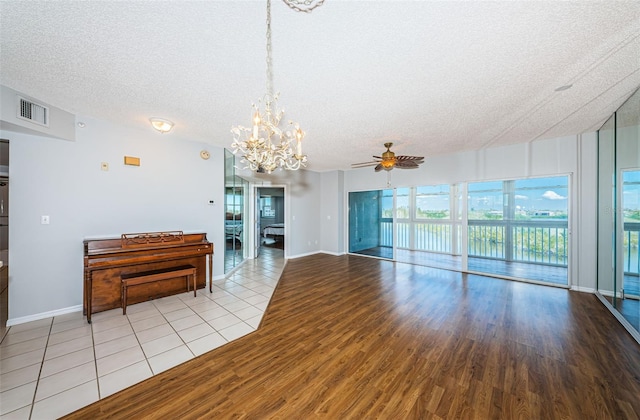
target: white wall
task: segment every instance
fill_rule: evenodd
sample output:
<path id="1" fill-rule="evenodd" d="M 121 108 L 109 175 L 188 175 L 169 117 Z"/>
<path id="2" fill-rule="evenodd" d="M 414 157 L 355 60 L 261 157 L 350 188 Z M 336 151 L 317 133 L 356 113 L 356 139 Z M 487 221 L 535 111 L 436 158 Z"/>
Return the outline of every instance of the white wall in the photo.
<path id="1" fill-rule="evenodd" d="M 321 214 L 320 218 L 321 232 L 321 250 L 327 253 L 335 254 L 339 255 L 344 253 L 344 243 L 343 239 L 345 226 L 343 221 L 344 195 L 344 171 L 332 171 L 321 174 Z"/>
<path id="2" fill-rule="evenodd" d="M 289 242 L 288 253 L 288 257 L 294 258 L 318 252 L 321 248 L 321 189 L 320 174 L 315 172 L 307 171 L 298 172 L 299 177 L 296 183 L 292 183 L 287 193 L 290 201 L 290 219 L 289 224 L 291 228 L 288 233 Z"/>
<path id="3" fill-rule="evenodd" d="M 487 149 L 426 158 L 424 163 L 418 169 L 394 170 L 390 172 L 391 187 L 400 187 L 491 180 L 573 173 L 577 170 L 577 135 L 559 138 Z M 345 172 L 345 188 L 347 192 L 354 191 L 387 188 L 387 172 L 382 171 L 375 174 L 372 167 Z"/>
<path id="4" fill-rule="evenodd" d="M 224 242 L 224 157 L 222 149 L 181 138 L 177 132 L 161 135 L 152 129 L 138 130 L 84 117 L 86 128 L 76 128 L 75 143 L 33 135 L 4 131 L 0 135 L 11 140 L 11 193 L 9 325 L 60 312 L 79 309 L 82 304 L 82 239 L 89 237 L 112 237 L 128 232 L 179 230 L 187 232 L 206 232 L 209 240 L 221 246 Z M 573 174 L 572 224 L 579 228 L 580 240 L 574 236 L 573 247 L 578 268 L 572 274 L 571 284 L 585 290 L 595 288 L 595 196 L 596 151 L 595 133 L 430 158 L 417 170 L 395 170 L 390 173 L 393 187 L 563 174 Z M 269 176 L 238 172 L 256 184 L 286 186 L 287 257 L 293 258 L 322 251 L 340 254 L 346 249 L 345 220 L 347 213 L 346 194 L 351 191 L 386 188 L 387 173 L 374 173 L 372 168 L 344 172 L 279 171 Z M 214 277 L 223 275 L 223 250 L 219 249 L 214 256 Z M 123 165 L 124 155 L 140 157 L 141 167 L 132 167 Z M 206 161 L 199 157 L 200 149 L 208 149 L 213 157 Z M 50 215 L 50 225 L 40 225 L 41 215 Z M 101 171 L 100 162 L 109 163 L 109 171 Z"/>
<path id="5" fill-rule="evenodd" d="M 75 115 L 45 103 L 36 98 L 28 96 L 0 84 L 0 129 L 25 133 L 38 134 L 49 137 L 71 141 L 75 141 Z M 19 108 L 20 98 L 22 98 L 48 108 L 49 112 L 47 126 L 40 125 L 17 117 Z"/>
<path id="6" fill-rule="evenodd" d="M 320 224 L 321 204 L 321 174 L 303 169 L 296 171 L 277 170 L 270 174 L 257 174 L 245 169 L 239 169 L 237 175 L 252 182 L 254 186 L 262 187 L 279 186 L 285 187 L 285 258 L 295 258 L 315 253 L 321 250 L 321 228 Z"/>
<path id="7" fill-rule="evenodd" d="M 571 284 L 574 289 L 588 291 L 596 290 L 598 263 L 597 247 L 598 199 L 598 173 L 597 169 L 598 161 L 597 133 L 581 134 L 578 146 L 578 165 L 577 188 L 574 188 L 575 193 L 575 210 L 572 214 L 577 218 L 572 235 L 572 245 L 576 250 L 571 254 L 574 269 L 571 274 Z"/>
<path id="8" fill-rule="evenodd" d="M 224 243 L 223 150 L 183 139 L 174 133 L 162 135 L 154 130 L 136 130 L 85 117 L 86 128 L 76 129 L 76 142 L 70 142 L 33 135 L 3 131 L 1 136 L 10 140 L 10 210 L 11 214 L 10 233 L 9 324 L 18 323 L 52 312 L 73 310 L 82 305 L 83 279 L 83 238 L 118 237 L 121 233 L 174 230 L 189 232 L 205 232 L 214 245 Z M 214 276 L 223 274 L 223 249 L 214 255 Z M 141 167 L 124 166 L 124 155 L 140 157 Z M 205 148 L 211 152 L 212 158 L 206 161 L 199 158 L 199 151 Z M 50 225 L 40 224 L 42 214 L 50 216 Z M 101 162 L 109 163 L 109 171 L 101 171 Z M 213 206 L 207 204 L 210 199 L 216 200 Z"/>
<path id="9" fill-rule="evenodd" d="M 595 278 L 596 198 L 596 180 L 597 166 L 595 133 L 584 135 L 577 135 L 481 150 L 427 158 L 421 168 L 406 170 L 394 170 L 389 173 L 392 188 L 425 185 L 432 185 L 541 176 L 572 175 L 572 201 L 570 205 L 572 232 L 578 232 L 572 236 L 572 258 L 574 270 L 571 274 L 570 286 L 589 291 L 595 290 Z M 345 172 L 345 192 L 370 190 L 387 188 L 387 173 L 383 171 L 375 174 L 371 167 Z M 343 206 L 345 217 L 348 213 L 346 202 Z M 578 261 L 582 269 L 577 269 Z"/>

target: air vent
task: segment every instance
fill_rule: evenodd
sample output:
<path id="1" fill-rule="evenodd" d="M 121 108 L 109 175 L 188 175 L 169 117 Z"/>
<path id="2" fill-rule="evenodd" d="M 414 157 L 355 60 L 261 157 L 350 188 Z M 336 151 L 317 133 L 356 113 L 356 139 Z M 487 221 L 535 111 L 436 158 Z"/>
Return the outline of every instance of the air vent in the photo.
<path id="1" fill-rule="evenodd" d="M 45 127 L 49 127 L 49 108 L 40 104 L 38 104 L 21 97 L 19 97 L 19 102 L 18 113 L 17 117 Z"/>

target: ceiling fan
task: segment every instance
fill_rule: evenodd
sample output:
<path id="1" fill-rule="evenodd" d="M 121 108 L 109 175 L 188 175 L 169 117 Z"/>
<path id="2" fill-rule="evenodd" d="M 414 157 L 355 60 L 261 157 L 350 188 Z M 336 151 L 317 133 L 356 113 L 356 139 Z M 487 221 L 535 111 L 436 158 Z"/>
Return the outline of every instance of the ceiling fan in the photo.
<path id="1" fill-rule="evenodd" d="M 390 147 L 394 144 L 389 142 L 383 145 L 388 149 L 380 156 L 373 156 L 373 158 L 378 160 L 353 164 L 352 163 L 352 168 L 359 168 L 376 165 L 375 170 L 377 172 L 384 170 L 389 171 L 394 168 L 405 169 L 417 168 L 420 164 L 424 163 L 424 157 L 412 156 L 396 156 L 394 152 L 390 151 Z"/>

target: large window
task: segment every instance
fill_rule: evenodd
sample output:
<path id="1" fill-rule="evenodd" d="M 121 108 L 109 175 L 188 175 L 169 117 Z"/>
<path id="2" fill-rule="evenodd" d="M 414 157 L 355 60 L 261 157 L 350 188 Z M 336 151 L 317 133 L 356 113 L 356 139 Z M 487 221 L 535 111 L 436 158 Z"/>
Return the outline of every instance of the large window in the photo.
<path id="1" fill-rule="evenodd" d="M 439 185 L 437 186 L 421 186 L 416 188 L 415 209 L 415 219 L 418 220 L 425 219 L 429 220 L 438 219 L 450 219 L 450 185 Z"/>
<path id="2" fill-rule="evenodd" d="M 568 229 L 569 176 L 517 179 L 459 184 L 395 188 L 395 208 L 394 204 L 394 190 L 386 190 L 350 193 L 350 252 L 394 258 L 398 261 L 449 269 L 469 271 L 563 285 L 568 283 L 569 240 Z"/>
<path id="3" fill-rule="evenodd" d="M 457 193 L 458 185 L 444 185 L 422 186 L 407 188 L 397 188 L 396 193 L 396 259 L 399 261 L 450 269 L 461 269 L 460 250 L 460 217 L 459 206 L 461 196 Z"/>
<path id="4" fill-rule="evenodd" d="M 536 178 L 475 183 L 468 184 L 468 270 L 558 284 L 568 284 L 568 208 L 569 186 L 567 176 Z"/>

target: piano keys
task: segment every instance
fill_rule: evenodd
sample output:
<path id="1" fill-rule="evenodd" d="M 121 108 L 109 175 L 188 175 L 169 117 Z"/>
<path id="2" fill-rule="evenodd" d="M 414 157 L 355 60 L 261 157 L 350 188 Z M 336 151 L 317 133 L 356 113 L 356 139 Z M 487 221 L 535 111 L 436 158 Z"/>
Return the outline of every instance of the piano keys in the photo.
<path id="1" fill-rule="evenodd" d="M 174 267 L 191 265 L 197 269 L 196 284 L 197 289 L 205 288 L 208 274 L 211 290 L 213 245 L 207 239 L 205 233 L 185 234 L 179 230 L 169 232 L 159 232 L 124 234 L 119 238 L 95 239 L 84 240 L 84 287 L 83 310 L 88 322 L 91 323 L 91 314 L 121 307 L 121 276 L 154 270 L 169 270 Z M 184 276 L 173 279 L 131 287 L 127 297 L 128 303 L 133 304 L 188 291 Z"/>

